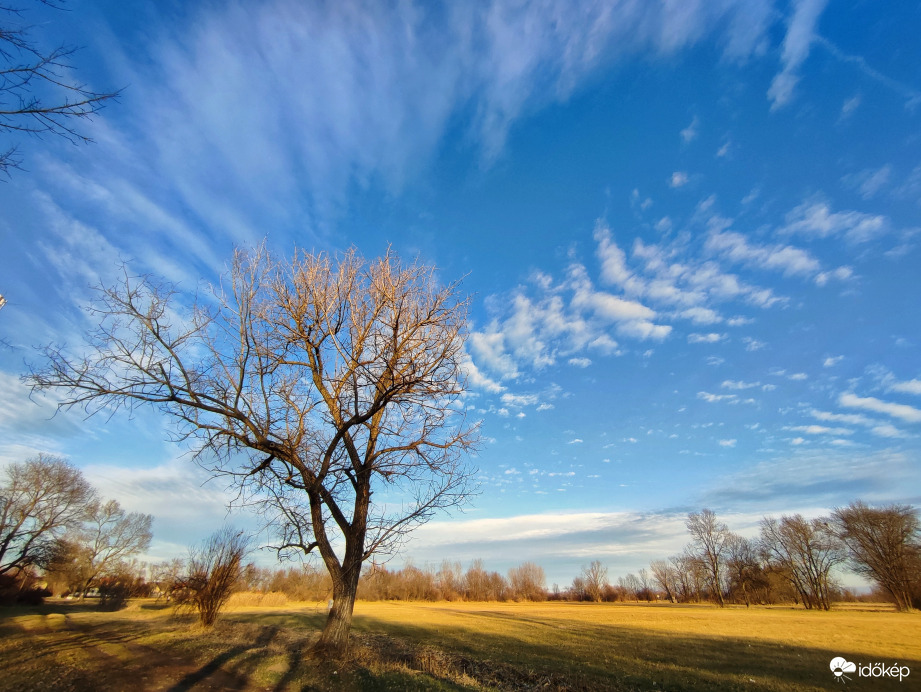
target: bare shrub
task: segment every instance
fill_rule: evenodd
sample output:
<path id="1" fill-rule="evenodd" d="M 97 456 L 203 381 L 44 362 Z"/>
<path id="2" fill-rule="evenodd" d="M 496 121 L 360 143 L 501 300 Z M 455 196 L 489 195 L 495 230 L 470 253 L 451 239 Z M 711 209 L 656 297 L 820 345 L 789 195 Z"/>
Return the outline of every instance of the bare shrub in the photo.
<path id="1" fill-rule="evenodd" d="M 186 577 L 182 581 L 182 586 L 188 593 L 188 599 L 183 602 L 187 607 L 193 608 L 199 613 L 200 622 L 203 627 L 211 627 L 230 597 L 241 575 L 243 559 L 249 548 L 249 539 L 242 532 L 226 527 L 211 535 L 199 548 L 191 548 Z"/>

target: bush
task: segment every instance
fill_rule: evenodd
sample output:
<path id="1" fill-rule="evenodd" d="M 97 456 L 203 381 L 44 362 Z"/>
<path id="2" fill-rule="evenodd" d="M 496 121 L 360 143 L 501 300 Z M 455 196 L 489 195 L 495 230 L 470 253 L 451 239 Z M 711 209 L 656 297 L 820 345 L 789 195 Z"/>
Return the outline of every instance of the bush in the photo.
<path id="1" fill-rule="evenodd" d="M 187 574 L 182 585 L 189 595 L 187 605 L 197 609 L 202 627 L 211 627 L 229 598 L 241 575 L 243 558 L 248 550 L 249 539 L 244 534 L 225 527 L 208 538 L 201 547 L 190 551 Z"/>
<path id="2" fill-rule="evenodd" d="M 26 576 L 5 574 L 0 576 L 0 605 L 6 606 L 17 605 L 42 605 L 45 598 L 52 596 L 52 592 L 46 588 L 32 584 L 33 578 Z"/>

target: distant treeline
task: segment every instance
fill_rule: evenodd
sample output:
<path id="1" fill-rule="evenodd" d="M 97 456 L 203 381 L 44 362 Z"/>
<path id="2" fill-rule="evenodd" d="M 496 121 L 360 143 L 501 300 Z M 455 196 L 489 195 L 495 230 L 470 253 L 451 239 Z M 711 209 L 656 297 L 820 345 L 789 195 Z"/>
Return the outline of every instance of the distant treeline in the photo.
<path id="1" fill-rule="evenodd" d="M 688 514 L 686 523 L 691 541 L 680 554 L 653 561 L 647 569 L 610 579 L 607 567 L 598 559 L 585 566 L 569 585 L 547 587 L 543 568 L 528 561 L 503 574 L 487 570 L 482 559 L 473 560 L 465 570 L 460 562 L 444 560 L 439 567 L 420 568 L 410 565 L 396 571 L 374 563 L 366 568 L 359 584 L 359 597 L 368 600 L 457 600 L 486 601 L 525 600 L 714 602 L 719 605 L 797 603 L 809 609 L 828 609 L 833 601 L 857 599 L 857 595 L 842 588 L 834 577 L 835 568 L 859 573 L 876 586 L 871 599 L 893 602 L 899 611 L 921 608 L 921 521 L 915 508 L 905 505 L 870 506 L 858 500 L 825 516 L 810 520 L 798 515 L 763 518 L 757 538 L 745 538 L 733 532 L 709 509 Z M 294 600 L 323 600 L 331 591 L 324 572 L 311 566 L 275 571 L 249 566 L 240 588 L 260 593 L 279 592 Z"/>
<path id="2" fill-rule="evenodd" d="M 688 514 L 686 521 L 690 541 L 680 554 L 656 560 L 637 572 L 611 578 L 607 567 L 599 559 L 586 564 L 569 585 L 547 585 L 543 567 L 527 561 L 502 574 L 488 569 L 480 558 L 466 566 L 447 559 L 439 566 L 391 568 L 374 563 L 364 565 L 357 596 L 365 600 L 576 601 L 655 601 L 754 604 L 798 603 L 809 609 L 828 609 L 833 601 L 854 598 L 837 583 L 834 575 L 846 569 L 864 576 L 876 587 L 872 598 L 889 600 L 900 610 L 921 609 L 921 520 L 915 507 L 895 504 L 875 507 L 858 500 L 825 516 L 809 520 L 799 515 L 762 518 L 759 535 L 750 539 L 733 532 L 709 508 Z M 154 596 L 172 601 L 187 598 L 195 566 L 193 557 L 150 565 L 133 558 L 150 544 L 151 516 L 125 513 L 115 501 L 103 502 L 78 471 L 60 459 L 43 455 L 9 467 L 0 488 L 0 602 L 51 595 L 100 596 L 121 603 L 130 596 Z M 273 568 L 247 564 L 239 571 L 234 590 L 256 594 L 278 594 L 295 601 L 325 601 L 332 595 L 328 571 L 312 564 Z"/>

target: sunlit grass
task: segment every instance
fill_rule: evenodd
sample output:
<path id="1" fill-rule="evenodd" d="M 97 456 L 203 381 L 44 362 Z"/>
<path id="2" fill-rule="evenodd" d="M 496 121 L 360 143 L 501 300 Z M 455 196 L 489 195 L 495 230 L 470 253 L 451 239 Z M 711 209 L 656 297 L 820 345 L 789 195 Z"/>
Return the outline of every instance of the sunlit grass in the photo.
<path id="1" fill-rule="evenodd" d="M 194 689 L 193 681 L 228 675 L 244 681 L 246 689 L 471 689 L 637 689 L 708 690 L 712 689 L 833 690 L 834 679 L 827 664 L 836 655 L 857 662 L 901 663 L 921 679 L 921 615 L 842 607 L 826 613 L 789 608 L 717 608 L 705 605 L 530 603 L 357 603 L 354 627 L 353 659 L 349 663 L 311 660 L 305 653 L 325 621 L 325 604 L 290 603 L 279 607 L 244 607 L 228 610 L 215 630 L 202 631 L 191 616 L 177 618 L 171 610 L 136 602 L 123 612 L 105 613 L 57 606 L 0 613 L 0 663 L 9 681 L 30 682 L 30 689 L 54 689 L 60 677 L 57 673 L 44 685 L 45 671 L 64 671 L 79 683 L 69 689 L 119 689 L 126 679 L 146 681 L 136 689 Z M 911 689 L 898 681 L 864 681 L 863 689 Z M 113 661 L 127 672 L 113 679 Z"/>

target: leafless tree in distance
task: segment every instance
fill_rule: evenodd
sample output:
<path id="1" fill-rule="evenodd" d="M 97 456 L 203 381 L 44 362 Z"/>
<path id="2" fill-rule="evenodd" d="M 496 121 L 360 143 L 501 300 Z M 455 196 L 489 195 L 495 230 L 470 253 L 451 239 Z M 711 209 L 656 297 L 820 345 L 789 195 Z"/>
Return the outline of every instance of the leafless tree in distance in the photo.
<path id="1" fill-rule="evenodd" d="M 51 557 L 55 541 L 69 530 L 77 529 L 86 517 L 88 507 L 95 499 L 95 492 L 79 471 L 61 458 L 44 453 L 23 462 L 11 464 L 6 470 L 6 479 L 0 487 L 0 574 L 15 573 Z"/>
<path id="2" fill-rule="evenodd" d="M 832 515 L 832 527 L 847 547 L 851 563 L 856 571 L 870 578 L 890 594 L 899 610 L 908 611 L 913 608 L 921 608 L 921 521 L 916 510 L 910 506 L 896 504 L 873 508 L 858 500 L 843 508 L 836 508 Z"/>
<path id="3" fill-rule="evenodd" d="M 543 568 L 532 562 L 525 562 L 509 570 L 508 575 L 509 588 L 513 598 L 517 600 L 542 601 L 546 600 L 546 593 L 545 586 L 546 580 Z"/>
<path id="4" fill-rule="evenodd" d="M 725 605 L 722 591 L 725 574 L 725 566 L 729 551 L 730 533 L 728 527 L 724 522 L 720 522 L 713 511 L 708 508 L 701 511 L 689 513 L 686 525 L 691 535 L 693 548 L 705 568 L 712 593 L 721 608 Z"/>
<path id="5" fill-rule="evenodd" d="M 587 596 L 594 602 L 601 602 L 605 589 L 608 585 L 608 569 L 600 561 L 595 560 L 587 566 L 583 567 L 581 576 Z"/>
<path id="6" fill-rule="evenodd" d="M 126 513 L 115 499 L 104 503 L 96 501 L 89 507 L 86 520 L 78 533 L 79 541 L 85 548 L 84 559 L 85 565 L 81 593 L 85 594 L 97 577 L 103 576 L 118 566 L 121 561 L 147 549 L 152 539 L 151 528 L 153 517 L 142 513 Z"/>
<path id="7" fill-rule="evenodd" d="M 665 593 L 667 599 L 673 603 L 677 602 L 679 590 L 679 578 L 674 566 L 665 560 L 653 560 L 650 565 L 650 569 L 654 579 L 659 586 Z"/>
<path id="8" fill-rule="evenodd" d="M 845 560 L 842 544 L 830 529 L 826 520 L 822 518 L 808 520 L 798 515 L 784 516 L 779 520 L 767 517 L 761 521 L 761 544 L 769 557 L 785 570 L 807 608 L 830 610 L 831 569 Z"/>
<path id="9" fill-rule="evenodd" d="M 81 406 L 90 414 L 149 404 L 175 419 L 180 439 L 197 443 L 200 461 L 216 473 L 229 474 L 279 529 L 278 554 L 319 552 L 332 580 L 334 603 L 316 649 L 344 653 L 362 564 L 373 554 L 392 550 L 410 530 L 440 510 L 463 503 L 469 497 L 472 471 L 465 458 L 476 442 L 477 426 L 467 423 L 461 401 L 466 385 L 463 350 L 468 302 L 458 297 L 459 284 L 439 285 L 433 268 L 417 263 L 405 264 L 392 253 L 368 262 L 352 250 L 337 258 L 297 251 L 291 260 L 280 260 L 261 249 L 235 252 L 226 286 L 185 314 L 176 288 L 127 274 L 118 287 L 102 288 L 92 311 L 101 324 L 88 335 L 88 355 L 76 358 L 53 346 L 44 350 L 44 365 L 23 378 L 36 390 L 61 390 L 63 408 Z"/>
<path id="10" fill-rule="evenodd" d="M 729 577 L 730 589 L 741 593 L 741 597 L 746 607 L 750 607 L 752 590 L 761 573 L 761 566 L 757 541 L 746 538 L 737 534 L 731 533 L 728 541 L 727 560 L 726 564 Z"/>
<path id="11" fill-rule="evenodd" d="M 69 60 L 75 51 L 73 47 L 63 45 L 51 50 L 43 50 L 31 37 L 26 8 L 4 5 L 0 9 L 0 132 L 9 135 L 23 134 L 38 136 L 49 134 L 62 137 L 74 143 L 92 142 L 88 136 L 79 132 L 75 123 L 98 112 L 106 102 L 118 96 L 119 92 L 97 92 L 71 78 Z M 16 144 L 0 149 L 0 173 L 7 174 L 21 164 Z M 39 4 L 58 9 L 64 1 L 37 0 L 32 4 Z"/>

